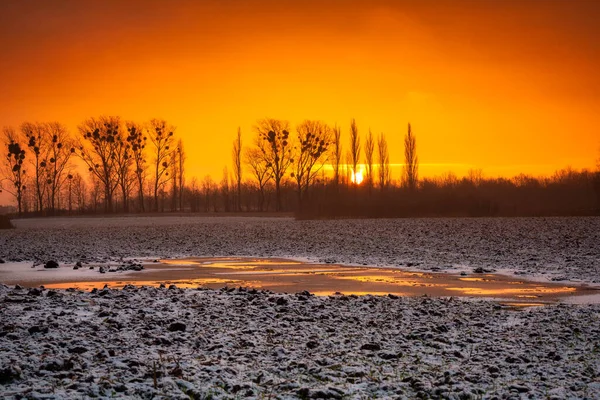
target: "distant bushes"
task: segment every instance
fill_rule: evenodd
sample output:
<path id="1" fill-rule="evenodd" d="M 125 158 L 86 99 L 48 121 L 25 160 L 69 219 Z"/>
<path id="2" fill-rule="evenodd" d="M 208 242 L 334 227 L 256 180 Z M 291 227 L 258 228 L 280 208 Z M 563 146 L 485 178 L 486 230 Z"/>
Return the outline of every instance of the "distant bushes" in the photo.
<path id="1" fill-rule="evenodd" d="M 581 171 L 563 170 L 548 178 L 537 179 L 523 175 L 512 179 L 499 178 L 474 180 L 466 178 L 461 179 L 451 176 L 436 180 L 427 179 L 420 181 L 418 187 L 413 190 L 404 187 L 392 186 L 383 191 L 362 186 L 317 187 L 311 194 L 310 198 L 296 214 L 298 219 L 341 218 L 451 217 L 518 216 L 569 216 L 600 215 L 600 173 Z"/>
<path id="2" fill-rule="evenodd" d="M 14 229 L 15 227 L 12 223 L 8 216 L 4 215 L 0 215 L 0 229 Z"/>

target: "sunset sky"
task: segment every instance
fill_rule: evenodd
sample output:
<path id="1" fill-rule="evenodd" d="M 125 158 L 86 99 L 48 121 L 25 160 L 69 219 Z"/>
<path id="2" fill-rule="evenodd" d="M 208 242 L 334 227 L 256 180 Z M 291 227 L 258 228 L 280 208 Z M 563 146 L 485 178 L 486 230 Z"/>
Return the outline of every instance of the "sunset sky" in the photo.
<path id="1" fill-rule="evenodd" d="M 0 4 L 0 126 L 17 126 L 26 121 L 62 121 L 72 132 L 85 117 L 113 115 L 142 122 L 158 116 L 175 125 L 186 146 L 188 174 L 201 177 L 209 173 L 219 180 L 224 166 L 231 166 L 231 144 L 240 125 L 246 145 L 254 138 L 252 127 L 258 118 L 269 117 L 289 120 L 294 125 L 304 119 L 319 119 L 342 127 L 346 150 L 350 119 L 356 118 L 361 134 L 385 132 L 389 141 L 392 163 L 402 163 L 402 138 L 410 121 L 417 138 L 422 175 L 438 175 L 450 169 L 460 175 L 470 168 L 482 168 L 484 175 L 549 174 L 562 167 L 593 168 L 600 149 L 600 1 L 505 0 L 401 1 L 352 0 L 258 1 L 225 0 L 217 1 L 53 1 L 3 0 Z M 400 177 L 396 167 L 393 178 Z"/>

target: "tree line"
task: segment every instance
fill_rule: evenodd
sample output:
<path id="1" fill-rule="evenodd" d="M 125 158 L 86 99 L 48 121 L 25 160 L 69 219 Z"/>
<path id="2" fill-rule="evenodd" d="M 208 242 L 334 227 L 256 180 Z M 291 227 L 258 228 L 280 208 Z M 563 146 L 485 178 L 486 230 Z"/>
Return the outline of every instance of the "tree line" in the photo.
<path id="1" fill-rule="evenodd" d="M 600 207 L 600 165 L 597 171 L 562 170 L 550 177 L 538 178 L 523 175 L 510 179 L 503 178 L 485 179 L 480 171 L 473 170 L 463 179 L 449 173 L 441 178 L 420 178 L 416 136 L 410 123 L 403 135 L 404 159 L 401 175 L 392 177 L 388 144 L 385 133 L 374 135 L 370 129 L 362 136 L 354 119 L 350 120 L 348 145 L 342 143 L 342 127 L 315 120 L 305 120 L 293 127 L 285 120 L 267 118 L 256 121 L 250 144 L 243 143 L 241 128 L 237 130 L 232 146 L 231 173 L 226 165 L 220 182 L 209 175 L 187 179 L 185 171 L 186 157 L 182 140 L 177 138 L 175 127 L 160 118 L 141 123 L 103 116 L 84 120 L 72 136 L 61 123 L 24 123 L 17 129 L 9 127 L 3 129 L 6 154 L 2 168 L 2 188 L 15 196 L 18 213 L 42 215 L 130 212 L 242 212 L 259 211 L 294 212 L 298 218 L 521 215 L 583 215 L 598 214 Z M 85 165 L 87 173 L 76 165 Z"/>
<path id="2" fill-rule="evenodd" d="M 64 213 L 106 212 L 155 211 L 177 208 L 182 209 L 185 178 L 185 153 L 182 140 L 176 138 L 175 128 L 164 120 L 154 119 L 145 123 L 126 121 L 116 116 L 103 116 L 84 120 L 77 126 L 77 135 L 72 135 L 64 125 L 58 122 L 37 123 L 25 122 L 17 129 L 10 127 L 3 128 L 2 134 L 7 155 L 2 164 L 2 189 L 12 194 L 16 201 L 18 214 L 53 215 Z M 87 168 L 87 174 L 75 163 L 76 158 Z"/>

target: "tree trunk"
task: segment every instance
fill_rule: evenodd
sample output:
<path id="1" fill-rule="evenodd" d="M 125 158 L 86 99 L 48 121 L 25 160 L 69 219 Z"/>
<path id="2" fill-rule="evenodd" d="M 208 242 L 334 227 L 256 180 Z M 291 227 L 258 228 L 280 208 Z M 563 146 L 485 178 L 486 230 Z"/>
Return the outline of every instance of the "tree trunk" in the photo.
<path id="1" fill-rule="evenodd" d="M 280 186 L 280 181 L 278 178 L 275 182 L 276 190 L 276 210 L 277 212 L 281 211 L 281 205 Z"/>

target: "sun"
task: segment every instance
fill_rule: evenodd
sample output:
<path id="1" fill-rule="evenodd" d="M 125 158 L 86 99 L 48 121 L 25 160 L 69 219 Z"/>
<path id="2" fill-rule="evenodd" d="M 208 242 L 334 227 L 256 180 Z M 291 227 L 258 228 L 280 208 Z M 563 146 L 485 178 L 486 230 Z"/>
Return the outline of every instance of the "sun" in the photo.
<path id="1" fill-rule="evenodd" d="M 358 185 L 359 185 L 364 181 L 363 172 L 360 170 L 352 174 L 351 179 L 352 183 L 354 183 Z"/>

